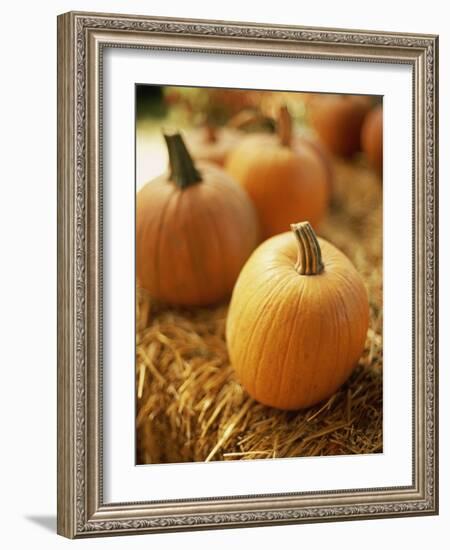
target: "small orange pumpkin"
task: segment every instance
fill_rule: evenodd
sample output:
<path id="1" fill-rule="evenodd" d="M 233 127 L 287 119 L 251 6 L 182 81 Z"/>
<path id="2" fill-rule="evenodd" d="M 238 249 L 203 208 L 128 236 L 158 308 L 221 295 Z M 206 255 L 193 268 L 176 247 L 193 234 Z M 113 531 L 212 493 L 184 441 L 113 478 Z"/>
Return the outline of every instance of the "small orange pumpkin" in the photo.
<path id="1" fill-rule="evenodd" d="M 186 139 L 191 153 L 194 159 L 208 161 L 218 165 L 223 166 L 228 156 L 239 141 L 241 134 L 238 130 L 226 127 L 218 128 L 211 125 L 206 125 L 203 127 L 197 128 L 189 132 Z"/>
<path id="2" fill-rule="evenodd" d="M 383 117 L 382 106 L 380 104 L 368 113 L 366 117 L 362 128 L 361 135 L 362 148 L 365 153 L 370 164 L 376 169 L 378 173 L 382 174 L 383 156 Z"/>
<path id="3" fill-rule="evenodd" d="M 285 231 L 292 219 L 309 219 L 313 226 L 317 226 L 326 213 L 329 195 L 329 174 L 318 152 L 308 143 L 297 137 L 293 139 L 291 118 L 286 108 L 282 108 L 279 114 L 277 135 L 257 134 L 244 138 L 228 158 L 225 167 L 229 174 L 245 188 L 257 209 L 264 237 L 266 238 Z"/>
<path id="4" fill-rule="evenodd" d="M 357 363 L 364 349 L 369 317 L 368 297 L 362 278 L 348 258 L 330 243 L 317 238 L 308 221 L 291 226 L 294 231 L 278 235 L 264 242 L 256 249 L 243 268 L 235 285 L 227 318 L 226 335 L 230 359 L 240 381 L 251 396 L 263 404 L 283 409 L 297 409 L 307 407 L 331 396 L 348 377 Z"/>
<path id="5" fill-rule="evenodd" d="M 195 166 L 180 134 L 165 136 L 169 154 L 170 172 L 146 184 L 137 194 L 136 215 L 136 267 L 138 283 L 155 298 L 171 304 L 192 306 L 210 304 L 220 301 L 230 294 L 240 269 L 259 241 L 259 229 L 255 210 L 245 191 L 222 170 L 210 163 L 199 163 Z"/>
<path id="6" fill-rule="evenodd" d="M 342 156 L 351 156 L 361 149 L 360 137 L 362 124 L 367 113 L 371 107 L 371 99 L 365 96 L 328 94 L 318 94 L 311 98 L 308 104 L 308 112 L 310 123 L 323 143 L 331 153 Z"/>

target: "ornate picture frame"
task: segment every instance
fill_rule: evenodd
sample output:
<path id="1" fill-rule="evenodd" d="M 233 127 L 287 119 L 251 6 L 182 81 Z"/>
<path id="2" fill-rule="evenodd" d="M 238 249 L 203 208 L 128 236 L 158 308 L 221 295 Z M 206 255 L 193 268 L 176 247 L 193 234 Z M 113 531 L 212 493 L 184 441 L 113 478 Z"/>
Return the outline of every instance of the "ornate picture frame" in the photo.
<path id="1" fill-rule="evenodd" d="M 295 27 L 258 24 L 71 12 L 58 16 L 58 533 L 69 538 L 198 529 L 274 525 L 294 523 L 438 514 L 438 271 L 438 163 L 438 37 L 430 35 Z M 102 325 L 102 173 L 102 55 L 105 47 L 224 54 L 242 54 L 280 58 L 286 57 L 405 64 L 412 67 L 413 81 L 413 170 L 413 377 L 413 473 L 411 486 L 333 490 L 314 492 L 155 501 L 149 493 L 147 502 L 105 503 L 103 498 Z"/>

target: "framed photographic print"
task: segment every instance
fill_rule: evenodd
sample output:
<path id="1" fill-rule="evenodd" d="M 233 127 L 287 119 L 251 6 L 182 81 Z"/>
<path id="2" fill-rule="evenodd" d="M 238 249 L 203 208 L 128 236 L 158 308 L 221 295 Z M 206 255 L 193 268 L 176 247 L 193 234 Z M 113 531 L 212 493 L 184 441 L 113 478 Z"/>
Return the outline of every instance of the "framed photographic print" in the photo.
<path id="1" fill-rule="evenodd" d="M 438 41 L 437 36 L 70 12 L 58 19 L 58 533 L 74 537 L 436 514 L 438 510 L 437 327 L 437 160 Z"/>

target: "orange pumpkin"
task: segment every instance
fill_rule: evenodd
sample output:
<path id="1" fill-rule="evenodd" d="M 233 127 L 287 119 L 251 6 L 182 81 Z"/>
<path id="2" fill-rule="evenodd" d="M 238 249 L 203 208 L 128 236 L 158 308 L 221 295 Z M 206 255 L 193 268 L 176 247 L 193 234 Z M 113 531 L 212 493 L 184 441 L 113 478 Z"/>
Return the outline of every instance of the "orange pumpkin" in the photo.
<path id="1" fill-rule="evenodd" d="M 369 112 L 365 119 L 361 133 L 361 139 L 363 151 L 364 151 L 370 164 L 376 169 L 378 173 L 382 174 L 383 156 L 383 115 L 382 106 L 380 105 Z"/>
<path id="2" fill-rule="evenodd" d="M 241 136 L 239 131 L 235 129 L 226 127 L 218 128 L 207 124 L 206 126 L 192 130 L 188 135 L 186 139 L 192 156 L 197 160 L 203 160 L 215 163 L 220 166 L 223 166 L 229 154 L 237 144 Z"/>
<path id="3" fill-rule="evenodd" d="M 256 213 L 245 191 L 224 172 L 212 164 L 199 162 L 195 167 L 180 134 L 165 136 L 169 153 L 170 172 L 146 184 L 137 194 L 136 215 L 136 266 L 138 282 L 155 298 L 168 303 L 189 306 L 210 304 L 220 301 L 230 294 L 240 269 L 259 241 L 259 230 Z"/>
<path id="4" fill-rule="evenodd" d="M 369 317 L 368 295 L 361 277 L 347 257 L 329 242 L 317 238 L 309 222 L 292 225 L 293 231 L 278 235 L 266 241 L 257 248 L 244 266 L 235 285 L 227 318 L 226 333 L 230 359 L 240 381 L 251 396 L 263 404 L 283 409 L 297 409 L 310 406 L 332 395 L 348 377 L 357 363 L 364 349 Z"/>
<path id="5" fill-rule="evenodd" d="M 299 147 L 304 146 L 309 146 L 318 156 L 322 162 L 325 169 L 326 173 L 328 188 L 331 196 L 334 188 L 334 182 L 335 174 L 332 161 L 328 152 L 318 139 L 310 136 L 302 135 L 300 136 L 295 136 L 293 140 L 298 140 Z"/>
<path id="6" fill-rule="evenodd" d="M 350 156 L 362 149 L 360 139 L 361 129 L 364 119 L 371 106 L 371 100 L 366 96 L 327 94 L 318 94 L 309 100 L 308 107 L 309 122 L 323 143 L 331 153 L 342 156 Z"/>
<path id="7" fill-rule="evenodd" d="M 313 226 L 317 226 L 326 213 L 329 194 L 329 187 L 327 170 L 320 156 L 312 146 L 299 138 L 293 139 L 291 118 L 286 108 L 280 110 L 277 135 L 257 134 L 243 139 L 229 157 L 225 167 L 229 174 L 245 188 L 257 209 L 264 238 L 286 231 L 292 219 L 309 219 Z"/>

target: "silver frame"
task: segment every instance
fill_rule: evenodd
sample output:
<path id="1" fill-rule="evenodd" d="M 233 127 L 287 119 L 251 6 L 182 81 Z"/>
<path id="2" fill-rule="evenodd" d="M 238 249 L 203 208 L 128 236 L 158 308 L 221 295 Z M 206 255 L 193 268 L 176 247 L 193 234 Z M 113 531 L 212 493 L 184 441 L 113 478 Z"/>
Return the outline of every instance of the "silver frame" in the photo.
<path id="1" fill-rule="evenodd" d="M 58 523 L 58 533 L 71 538 L 104 535 L 266 525 L 434 514 L 438 514 L 438 450 L 437 386 L 438 349 L 437 312 L 438 195 L 437 186 L 438 36 L 258 24 L 71 12 L 58 16 Z M 102 113 L 102 52 L 105 47 L 122 47 L 215 53 L 410 64 L 413 69 L 413 255 L 414 259 L 413 384 L 413 481 L 412 486 L 305 493 L 164 501 L 136 503 L 104 504 L 102 496 Z"/>

